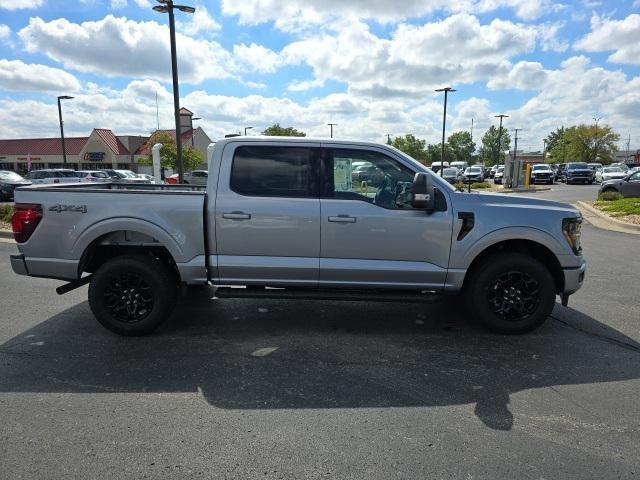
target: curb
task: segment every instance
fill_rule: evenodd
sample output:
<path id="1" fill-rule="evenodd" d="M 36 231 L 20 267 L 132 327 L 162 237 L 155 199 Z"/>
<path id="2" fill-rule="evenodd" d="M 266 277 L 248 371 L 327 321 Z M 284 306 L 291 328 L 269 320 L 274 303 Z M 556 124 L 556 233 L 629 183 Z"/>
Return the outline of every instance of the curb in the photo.
<path id="1" fill-rule="evenodd" d="M 596 226 L 600 228 L 616 231 L 622 231 L 626 233 L 640 234 L 640 225 L 628 223 L 620 220 L 614 219 L 588 204 L 582 201 L 577 201 L 577 206 L 583 214 L 583 215 L 587 212 L 589 214 L 584 216 L 589 220 L 594 216 L 598 218 Z"/>
<path id="2" fill-rule="evenodd" d="M 0 229 L 0 238 L 14 239 L 13 232 L 10 230 Z"/>
<path id="3" fill-rule="evenodd" d="M 542 187 L 544 188 L 526 189 L 515 189 L 493 190 L 489 190 L 488 193 L 503 193 L 507 194 L 516 193 L 534 193 L 546 191 L 550 191 L 552 187 Z M 478 189 L 477 191 L 484 191 L 479 189 Z"/>

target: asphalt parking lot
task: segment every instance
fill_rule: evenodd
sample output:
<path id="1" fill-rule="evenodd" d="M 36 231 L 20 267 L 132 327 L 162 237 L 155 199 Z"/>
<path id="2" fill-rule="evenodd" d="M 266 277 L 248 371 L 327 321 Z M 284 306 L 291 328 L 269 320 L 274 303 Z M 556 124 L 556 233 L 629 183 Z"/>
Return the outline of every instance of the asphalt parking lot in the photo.
<path id="1" fill-rule="evenodd" d="M 565 308 L 557 304 L 550 320 L 535 333 L 516 337 L 492 335 L 477 327 L 455 299 L 432 305 L 305 302 L 213 299 L 213 288 L 193 292 L 181 301 L 170 322 L 151 338 L 122 338 L 105 331 L 92 317 L 86 299 L 86 287 L 59 297 L 53 290 L 60 282 L 13 275 L 7 260 L 15 245 L 0 242 L 0 281 L 2 296 L 0 343 L 0 478 L 381 478 L 636 478 L 640 473 L 640 259 L 637 248 L 640 237 L 584 226 L 583 243 L 589 263 L 586 283 Z M 569 201 L 595 199 L 597 186 L 554 186 L 552 191 L 537 193 L 536 197 Z"/>

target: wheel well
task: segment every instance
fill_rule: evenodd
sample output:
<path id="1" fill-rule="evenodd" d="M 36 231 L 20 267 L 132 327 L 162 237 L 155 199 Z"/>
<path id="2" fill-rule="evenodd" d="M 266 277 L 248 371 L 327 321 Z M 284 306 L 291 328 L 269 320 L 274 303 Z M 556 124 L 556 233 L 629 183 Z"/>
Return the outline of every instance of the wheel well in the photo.
<path id="1" fill-rule="evenodd" d="M 564 275 L 563 270 L 556 256 L 545 246 L 539 243 L 529 240 L 517 239 L 519 240 L 508 240 L 497 243 L 488 247 L 479 254 L 472 262 L 467 271 L 467 278 L 471 276 L 475 268 L 486 258 L 497 253 L 504 252 L 518 252 L 532 256 L 543 263 L 547 268 L 554 279 L 556 293 L 561 293 L 564 289 Z"/>
<path id="2" fill-rule="evenodd" d="M 83 272 L 92 273 L 96 271 L 99 267 L 107 261 L 117 256 L 137 254 L 138 255 L 146 255 L 154 258 L 166 265 L 175 274 L 177 283 L 181 281 L 180 274 L 175 261 L 168 249 L 150 236 L 136 232 L 130 231 L 117 231 L 103 235 L 92 241 L 82 254 L 79 264 L 79 278 Z"/>

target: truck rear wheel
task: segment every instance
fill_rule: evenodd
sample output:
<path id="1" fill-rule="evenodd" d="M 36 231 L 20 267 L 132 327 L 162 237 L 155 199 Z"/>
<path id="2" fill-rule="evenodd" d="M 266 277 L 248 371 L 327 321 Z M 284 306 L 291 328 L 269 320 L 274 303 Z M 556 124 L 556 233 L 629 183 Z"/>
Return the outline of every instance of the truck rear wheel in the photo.
<path id="1" fill-rule="evenodd" d="M 529 332 L 541 326 L 551 313 L 555 303 L 555 284 L 552 275 L 542 263 L 529 255 L 518 253 L 504 253 L 493 255 L 485 259 L 473 270 L 468 290 L 468 299 L 470 310 L 483 325 L 493 332 L 505 334 L 520 334 Z"/>
<path id="2" fill-rule="evenodd" d="M 175 277 L 169 268 L 153 257 L 142 255 L 123 255 L 107 261 L 94 273 L 89 286 L 89 301 L 91 309 L 97 320 L 106 328 L 120 335 L 129 336 L 145 335 L 151 333 L 170 316 L 176 301 L 177 287 Z"/>

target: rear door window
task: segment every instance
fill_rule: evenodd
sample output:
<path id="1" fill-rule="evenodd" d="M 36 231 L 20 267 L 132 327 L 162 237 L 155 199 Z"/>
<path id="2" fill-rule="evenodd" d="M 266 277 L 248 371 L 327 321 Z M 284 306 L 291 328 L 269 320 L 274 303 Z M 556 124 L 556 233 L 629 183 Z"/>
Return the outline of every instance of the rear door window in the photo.
<path id="1" fill-rule="evenodd" d="M 250 196 L 287 197 L 318 197 L 318 183 L 317 178 L 319 149 L 304 147 L 248 146 L 236 148 L 232 165 L 230 186 L 233 191 L 240 194 Z"/>

